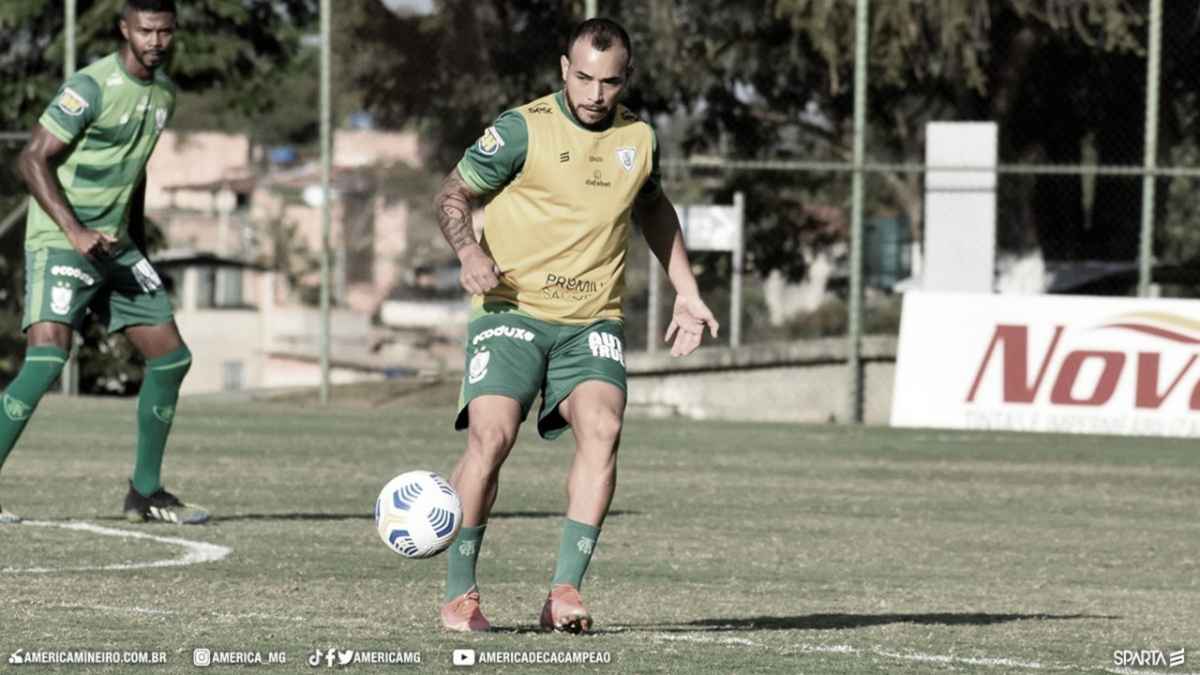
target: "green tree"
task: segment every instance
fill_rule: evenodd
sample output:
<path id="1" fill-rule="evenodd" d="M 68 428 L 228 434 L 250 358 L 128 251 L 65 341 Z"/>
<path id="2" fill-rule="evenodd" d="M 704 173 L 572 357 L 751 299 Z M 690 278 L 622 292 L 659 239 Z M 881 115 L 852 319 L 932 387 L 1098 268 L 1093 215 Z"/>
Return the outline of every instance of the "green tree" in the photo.
<path id="1" fill-rule="evenodd" d="M 987 0 L 979 2 L 872 1 L 870 27 L 868 155 L 875 162 L 923 161 L 924 125 L 931 120 L 995 119 L 1001 125 L 1001 161 L 1081 162 L 1089 152 L 1104 163 L 1140 164 L 1146 15 L 1144 4 L 1118 0 Z M 629 27 L 637 50 L 636 75 L 628 105 L 656 121 L 670 151 L 748 159 L 849 160 L 852 144 L 855 3 L 814 0 L 731 2 L 724 0 L 603 0 L 600 10 Z M 338 33 L 354 50 L 344 60 L 344 81 L 364 91 L 364 103 L 387 123 L 421 123 L 436 163 L 447 169 L 490 119 L 503 109 L 558 86 L 557 60 L 561 38 L 582 15 L 582 2 L 477 2 L 442 0 L 434 17 L 400 18 L 385 14 L 376 0 L 368 0 L 341 14 Z M 1013 248 L 1041 247 L 1052 257 L 1132 258 L 1139 188 L 1137 181 L 1107 178 L 1087 187 L 1077 176 L 1003 180 L 1001 244 Z M 758 270 L 782 269 L 794 278 L 804 275 L 802 248 L 842 236 L 820 206 L 846 204 L 849 182 L 846 175 L 813 172 L 801 175 L 774 173 L 694 175 L 719 200 L 735 189 L 747 191 L 751 223 L 748 255 Z M 923 211 L 920 174 L 893 172 L 870 177 L 868 210 L 902 212 L 919 238 Z M 1196 50 L 1179 40 L 1165 61 L 1169 73 L 1195 72 Z M 1195 23 L 1195 8 L 1169 2 L 1168 30 L 1187 32 Z M 1196 133 L 1173 121 L 1165 126 L 1175 134 Z M 663 123 L 682 118 L 686 129 Z"/>

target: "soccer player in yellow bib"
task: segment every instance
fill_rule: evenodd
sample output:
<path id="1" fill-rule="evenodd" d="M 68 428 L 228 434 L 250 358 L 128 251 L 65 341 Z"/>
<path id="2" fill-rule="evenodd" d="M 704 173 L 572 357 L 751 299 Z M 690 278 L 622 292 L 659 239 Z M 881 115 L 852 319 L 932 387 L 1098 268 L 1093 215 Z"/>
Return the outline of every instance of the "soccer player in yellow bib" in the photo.
<path id="1" fill-rule="evenodd" d="M 593 621 L 578 592 L 615 490 L 617 454 L 626 399 L 622 313 L 624 270 L 633 220 L 638 224 L 652 252 L 664 266 L 677 295 L 666 336 L 675 357 L 690 354 L 700 343 L 705 327 L 716 338 L 719 324 L 701 298 L 692 274 L 675 210 L 659 184 L 656 141 L 652 128 L 619 103 L 632 72 L 633 54 L 627 32 L 614 21 L 600 18 L 586 20 L 574 30 L 560 59 L 564 89 L 502 113 L 445 179 L 435 201 L 441 230 L 461 261 L 461 285 L 474 296 L 466 346 L 466 365 L 456 429 L 468 429 L 468 445 L 451 478 L 464 504 L 463 528 L 448 552 L 448 580 L 441 618 L 445 629 L 482 632 L 491 626 L 481 610 L 475 570 L 487 520 L 497 495 L 499 472 L 536 397 L 542 395 L 537 431 L 545 438 L 555 438 L 570 426 L 577 442 L 567 479 L 567 511 L 555 573 L 539 621 L 545 630 L 585 632 Z M 482 239 L 477 241 L 471 224 L 470 203 L 488 197 Z"/>
<path id="2" fill-rule="evenodd" d="M 191 353 L 178 332 L 167 291 L 145 255 L 144 226 L 145 168 L 158 139 L 174 112 L 177 89 L 160 69 L 170 53 L 176 24 L 175 0 L 125 0 L 119 27 L 126 42 L 119 50 L 77 72 L 64 83 L 33 129 L 31 140 L 21 152 L 17 169 L 31 193 L 25 232 L 25 300 L 22 327 L 26 332 L 27 348 L 22 369 L 3 394 L 3 413 L 0 417 L 0 466 L 4 463 L 42 397 L 63 370 L 73 334 L 90 310 L 112 331 L 122 331 L 147 362 L 138 402 L 136 461 L 123 506 L 125 517 L 132 522 L 158 521 L 199 525 L 210 518 L 205 508 L 185 504 L 161 486 L 160 475 L 165 445 L 174 417 L 180 386 L 191 364 Z M 15 523 L 21 518 L 0 508 L 0 523 Z"/>

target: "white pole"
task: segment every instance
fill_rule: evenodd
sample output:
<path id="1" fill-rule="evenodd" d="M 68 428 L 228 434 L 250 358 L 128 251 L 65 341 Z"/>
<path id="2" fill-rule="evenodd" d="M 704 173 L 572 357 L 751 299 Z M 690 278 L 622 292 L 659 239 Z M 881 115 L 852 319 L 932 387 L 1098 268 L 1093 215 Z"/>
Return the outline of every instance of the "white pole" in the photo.
<path id="1" fill-rule="evenodd" d="M 743 192 L 739 191 L 734 194 L 734 206 L 737 217 L 736 237 L 732 257 L 731 314 L 730 346 L 735 349 L 741 345 L 741 332 L 743 280 L 744 248 L 745 196 Z"/>

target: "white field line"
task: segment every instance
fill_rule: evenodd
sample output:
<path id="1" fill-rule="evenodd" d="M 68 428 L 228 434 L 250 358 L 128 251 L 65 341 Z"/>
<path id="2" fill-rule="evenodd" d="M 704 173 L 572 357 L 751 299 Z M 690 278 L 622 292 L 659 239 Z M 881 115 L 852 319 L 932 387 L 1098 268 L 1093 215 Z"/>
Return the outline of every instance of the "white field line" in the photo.
<path id="1" fill-rule="evenodd" d="M 132 531 L 103 527 L 83 522 L 67 522 L 23 521 L 24 525 L 39 527 L 53 527 L 108 536 L 132 539 L 144 539 L 184 547 L 184 552 L 182 556 L 170 559 L 95 566 L 63 567 L 0 568 L 0 573 L 48 574 L 66 572 L 128 570 L 185 566 L 222 560 L 232 552 L 231 548 L 214 544 L 175 537 L 167 537 Z"/>
<path id="2" fill-rule="evenodd" d="M 257 612 L 237 613 L 196 611 L 189 612 L 132 606 L 124 607 L 97 605 L 65 604 L 56 604 L 49 607 L 60 609 L 83 610 L 112 613 L 141 614 L 158 616 L 183 615 L 196 615 L 224 620 L 236 620 L 259 619 L 274 621 L 305 622 L 305 617 L 277 615 Z"/>
<path id="3" fill-rule="evenodd" d="M 929 654 L 918 652 L 893 652 L 878 647 L 863 648 L 842 644 L 801 644 L 789 645 L 788 649 L 804 653 L 827 654 L 870 655 L 910 662 L 990 667 L 1010 670 L 1037 670 L 1071 672 L 1096 672 L 1097 666 L 1079 666 L 1063 664 L 1044 664 L 1040 662 L 999 657 L 963 657 Z M 715 637 L 699 635 L 657 633 L 650 636 L 653 640 L 673 642 L 689 642 L 754 647 L 769 647 L 773 646 L 747 639 L 730 637 Z M 1099 670 L 1117 675 L 1200 675 L 1200 673 L 1187 673 L 1176 671 L 1157 671 L 1144 669 L 1106 668 L 1101 666 Z"/>

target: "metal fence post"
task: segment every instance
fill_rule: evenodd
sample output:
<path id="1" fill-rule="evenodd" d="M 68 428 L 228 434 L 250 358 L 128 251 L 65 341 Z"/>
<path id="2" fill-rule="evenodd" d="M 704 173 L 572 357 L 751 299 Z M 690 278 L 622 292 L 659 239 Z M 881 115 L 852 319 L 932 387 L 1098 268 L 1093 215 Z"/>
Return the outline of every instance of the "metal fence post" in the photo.
<path id="1" fill-rule="evenodd" d="M 1162 0 L 1152 0 L 1150 7 L 1146 96 L 1145 140 L 1143 166 L 1144 170 L 1138 262 L 1138 297 L 1147 297 L 1150 293 L 1152 273 L 1155 190 L 1156 186 L 1154 173 L 1157 163 L 1158 118 L 1160 90 L 1159 84 L 1161 56 Z"/>
<path id="2" fill-rule="evenodd" d="M 861 357 L 862 336 L 863 292 L 863 208 L 865 137 L 865 114 L 867 102 L 867 50 L 869 25 L 868 18 L 869 0 L 857 0 L 854 96 L 854 123 L 850 248 L 850 272 L 848 310 L 848 359 L 849 399 L 848 420 L 855 423 L 863 422 L 863 367 Z"/>

